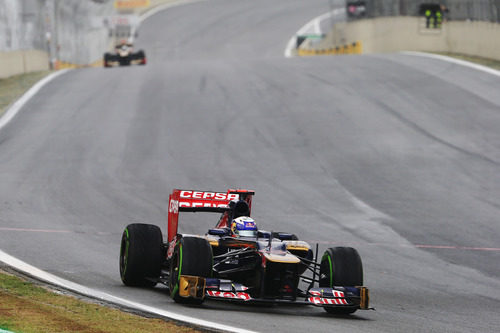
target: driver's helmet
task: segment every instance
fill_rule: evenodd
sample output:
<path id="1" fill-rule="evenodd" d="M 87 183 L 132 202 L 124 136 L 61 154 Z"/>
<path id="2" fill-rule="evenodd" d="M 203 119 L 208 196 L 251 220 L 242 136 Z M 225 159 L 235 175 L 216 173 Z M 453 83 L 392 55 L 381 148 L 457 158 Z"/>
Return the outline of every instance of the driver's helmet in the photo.
<path id="1" fill-rule="evenodd" d="M 231 234 L 235 237 L 241 236 L 244 237 L 256 237 L 258 229 L 254 219 L 246 216 L 242 216 L 237 218 L 233 219 L 231 226 Z"/>

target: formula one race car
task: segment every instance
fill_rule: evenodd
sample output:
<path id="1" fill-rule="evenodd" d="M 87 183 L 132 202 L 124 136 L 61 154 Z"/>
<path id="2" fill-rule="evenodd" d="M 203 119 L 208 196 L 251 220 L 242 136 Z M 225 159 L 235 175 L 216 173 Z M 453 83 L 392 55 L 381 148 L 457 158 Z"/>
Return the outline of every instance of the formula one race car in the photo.
<path id="1" fill-rule="evenodd" d="M 121 42 L 120 44 L 116 45 L 115 49 L 115 53 L 105 53 L 103 60 L 104 67 L 121 66 L 127 66 L 132 64 L 145 65 L 146 63 L 146 58 L 145 53 L 142 49 L 137 52 L 133 52 L 133 44 L 125 42 Z"/>
<path id="2" fill-rule="evenodd" d="M 293 233 L 264 231 L 258 229 L 254 220 L 250 217 L 253 191 L 245 190 L 229 190 L 225 192 L 197 191 L 175 189 L 169 197 L 167 242 L 163 241 L 162 233 L 158 226 L 147 224 L 129 224 L 122 234 L 120 254 L 120 273 L 123 283 L 128 286 L 154 286 L 158 283 L 166 284 L 172 298 L 179 303 L 200 304 L 206 299 L 215 299 L 239 302 L 293 303 L 321 306 L 329 313 L 349 314 L 361 309 L 369 309 L 369 290 L 363 286 L 363 272 L 361 259 L 357 251 L 350 247 L 336 247 L 327 249 L 318 264 L 318 244 L 315 255 L 309 244 L 299 240 Z M 178 233 L 179 212 L 217 212 L 222 214 L 215 227 L 202 236 L 198 236 Z"/>

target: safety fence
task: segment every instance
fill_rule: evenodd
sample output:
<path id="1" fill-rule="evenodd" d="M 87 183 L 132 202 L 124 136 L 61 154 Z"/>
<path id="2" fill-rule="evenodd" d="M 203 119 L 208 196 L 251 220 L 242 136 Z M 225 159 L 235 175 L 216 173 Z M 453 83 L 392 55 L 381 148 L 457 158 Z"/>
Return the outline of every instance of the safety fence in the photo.
<path id="1" fill-rule="evenodd" d="M 364 1 L 354 0 L 347 0 L 347 3 L 353 3 L 365 7 L 365 11 L 363 12 L 363 16 L 372 18 L 376 17 L 397 16 L 418 16 L 422 14 L 422 8 L 429 5 L 436 5 L 440 6 L 444 9 L 445 19 L 452 20 L 466 20 L 477 21 L 500 22 L 500 0 L 368 0 Z"/>
<path id="2" fill-rule="evenodd" d="M 113 12 L 112 2 L 108 1 L 104 2 L 85 0 L 1 0 L 0 5 L 0 51 L 8 51 L 32 49 L 45 51 L 50 54 L 51 58 L 55 58 L 82 64 L 87 63 L 96 57 L 95 50 L 102 51 L 102 46 L 107 40 L 107 30 L 105 24 L 105 18 Z"/>

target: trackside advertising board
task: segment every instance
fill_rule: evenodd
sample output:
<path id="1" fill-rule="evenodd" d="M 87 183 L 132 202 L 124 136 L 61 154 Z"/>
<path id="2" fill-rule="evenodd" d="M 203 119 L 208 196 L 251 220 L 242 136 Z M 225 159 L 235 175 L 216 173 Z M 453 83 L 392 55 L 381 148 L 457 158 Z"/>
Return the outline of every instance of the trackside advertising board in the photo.
<path id="1" fill-rule="evenodd" d="M 118 10 L 128 10 L 140 8 L 145 8 L 150 6 L 150 0 L 115 0 L 114 3 L 114 7 Z"/>

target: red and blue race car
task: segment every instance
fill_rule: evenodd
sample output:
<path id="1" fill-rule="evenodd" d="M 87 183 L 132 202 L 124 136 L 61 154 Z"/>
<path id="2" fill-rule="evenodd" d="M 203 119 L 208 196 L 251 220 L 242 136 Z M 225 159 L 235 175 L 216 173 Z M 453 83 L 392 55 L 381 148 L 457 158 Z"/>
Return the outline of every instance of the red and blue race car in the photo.
<path id="1" fill-rule="evenodd" d="M 359 309 L 369 309 L 369 290 L 363 284 L 363 271 L 361 259 L 357 251 L 350 247 L 330 247 L 318 259 L 318 244 L 314 252 L 309 244 L 300 240 L 294 233 L 265 231 L 257 229 L 257 224 L 251 217 L 253 191 L 240 189 L 223 192 L 184 190 L 174 189 L 169 198 L 167 236 L 166 242 L 159 227 L 151 224 L 131 224 L 126 227 L 122 236 L 120 254 L 120 273 L 123 283 L 128 286 L 154 286 L 158 283 L 166 284 L 172 298 L 179 303 L 200 304 L 206 299 L 215 299 L 239 302 L 293 303 L 323 307 L 328 313 L 349 314 Z M 179 212 L 212 212 L 221 214 L 215 226 L 203 235 L 178 234 Z"/>

